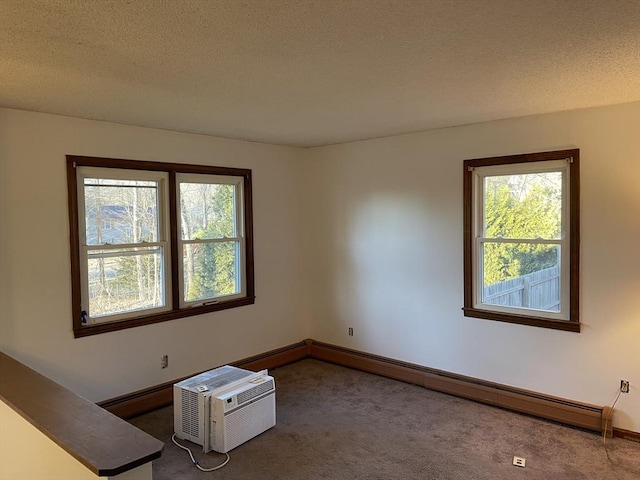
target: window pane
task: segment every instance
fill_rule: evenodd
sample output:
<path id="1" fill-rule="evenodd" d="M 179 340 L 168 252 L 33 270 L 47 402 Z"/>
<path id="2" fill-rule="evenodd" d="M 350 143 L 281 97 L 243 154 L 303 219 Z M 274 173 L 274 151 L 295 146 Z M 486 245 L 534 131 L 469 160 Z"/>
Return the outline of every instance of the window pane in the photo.
<path id="1" fill-rule="evenodd" d="M 552 312 L 560 312 L 560 246 L 546 244 L 486 242 L 483 247 L 483 273 L 484 281 L 481 295 L 483 304 L 499 305 L 513 307 L 520 307 Z"/>
<path id="2" fill-rule="evenodd" d="M 235 185 L 223 184 L 191 183 L 180 183 L 180 199 L 181 230 L 182 240 L 231 238 L 236 237 L 235 212 Z"/>
<path id="3" fill-rule="evenodd" d="M 89 252 L 88 267 L 89 315 L 93 318 L 108 315 L 118 314 L 164 306 L 163 283 L 164 272 L 163 267 L 163 249 L 159 247 L 144 249 L 101 250 Z"/>
<path id="4" fill-rule="evenodd" d="M 138 243 L 143 241 L 154 242 L 159 240 L 158 225 L 158 186 L 156 182 L 148 181 L 139 181 L 99 179 L 85 179 L 84 187 L 86 235 L 87 245 L 118 244 Z"/>
<path id="5" fill-rule="evenodd" d="M 184 301 L 190 301 L 203 300 L 225 295 L 237 294 L 241 291 L 236 277 L 238 258 L 238 242 L 231 241 L 227 242 L 203 243 L 184 245 L 183 253 L 184 271 Z"/>
<path id="6" fill-rule="evenodd" d="M 498 238 L 533 239 L 537 238 L 550 239 L 559 239 L 561 235 L 562 177 L 562 172 L 545 172 L 528 174 L 489 176 L 484 178 L 484 237 L 491 238 Z"/>

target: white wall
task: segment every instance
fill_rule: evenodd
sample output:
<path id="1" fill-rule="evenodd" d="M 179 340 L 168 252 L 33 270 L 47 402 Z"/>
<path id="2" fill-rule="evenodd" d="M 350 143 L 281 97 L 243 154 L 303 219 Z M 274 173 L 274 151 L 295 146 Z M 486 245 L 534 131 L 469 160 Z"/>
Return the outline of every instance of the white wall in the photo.
<path id="1" fill-rule="evenodd" d="M 93 401 L 99 401 L 171 380 L 308 338 L 303 253 L 300 246 L 299 172 L 301 167 L 297 149 L 112 124 L 2 108 L 0 117 L 0 349 L 73 391 Z M 74 340 L 72 330 L 67 195 L 65 154 L 70 154 L 251 168 L 253 175 L 256 301 L 254 305 Z M 169 354 L 169 368 L 160 369 L 161 354 Z"/>
<path id="2" fill-rule="evenodd" d="M 640 103 L 630 104 L 494 122 L 307 150 L 280 147 L 11 110 L 0 111 L 0 349 L 90 400 L 99 401 L 311 337 L 315 339 L 462 374 L 599 405 L 610 404 L 622 377 L 631 381 L 631 393 L 619 398 L 614 426 L 640 432 Z M 253 169 L 256 272 L 256 305 L 80 339 L 72 336 L 65 154 L 74 154 L 243 167 Z M 462 312 L 462 159 L 576 147 L 581 149 L 582 218 L 581 283 L 582 334 L 463 317 Z M 170 355 L 170 368 L 161 371 L 158 360 L 164 352 Z M 355 337 L 347 337 L 347 327 L 355 328 Z"/>
<path id="3" fill-rule="evenodd" d="M 311 338 L 461 374 L 598 405 L 611 404 L 622 377 L 631 381 L 631 394 L 622 395 L 617 404 L 614 426 L 640 432 L 640 102 L 601 108 L 507 120 L 312 149 L 305 152 L 305 179 L 307 184 L 309 225 L 306 238 L 313 262 L 309 271 L 313 284 Z M 581 310 L 582 334 L 463 317 L 461 310 L 463 303 L 462 163 L 464 159 L 571 148 L 581 149 Z M 347 336 L 347 327 L 354 327 L 354 337 Z"/>

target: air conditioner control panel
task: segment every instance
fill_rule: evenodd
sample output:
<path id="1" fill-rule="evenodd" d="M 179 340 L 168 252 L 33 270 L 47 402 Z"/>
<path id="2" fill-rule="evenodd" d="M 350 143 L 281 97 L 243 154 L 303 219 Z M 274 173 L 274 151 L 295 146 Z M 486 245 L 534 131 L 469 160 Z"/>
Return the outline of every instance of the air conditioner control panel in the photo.
<path id="1" fill-rule="evenodd" d="M 235 395 L 232 396 L 224 399 L 223 398 L 224 410 L 228 411 L 236 407 L 237 407 L 237 399 Z"/>

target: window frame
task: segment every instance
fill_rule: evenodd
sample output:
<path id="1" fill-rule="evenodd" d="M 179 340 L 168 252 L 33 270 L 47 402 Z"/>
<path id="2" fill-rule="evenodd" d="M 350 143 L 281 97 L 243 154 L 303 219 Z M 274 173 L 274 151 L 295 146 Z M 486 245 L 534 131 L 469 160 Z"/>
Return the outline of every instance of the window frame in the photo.
<path id="1" fill-rule="evenodd" d="M 184 281 L 179 283 L 179 308 L 190 308 L 205 303 L 215 303 L 243 297 L 246 288 L 244 276 L 240 272 L 244 270 L 245 264 L 245 224 L 242 213 L 244 200 L 243 196 L 244 188 L 241 178 L 230 182 L 230 176 L 199 174 L 188 174 L 180 172 L 176 174 L 177 195 L 178 205 L 181 200 L 179 189 L 180 183 L 196 183 L 211 184 L 215 182 L 219 184 L 234 185 L 236 188 L 234 202 L 234 216 L 235 236 L 222 239 L 185 240 L 180 233 L 177 237 L 179 252 L 187 245 L 196 243 L 209 244 L 220 243 L 226 241 L 233 241 L 238 243 L 237 252 L 240 267 L 236 273 L 236 282 L 241 287 L 238 293 L 208 299 L 184 300 Z M 184 262 L 179 262 L 178 278 L 184 278 Z M 178 215 L 177 231 L 182 233 L 182 217 Z"/>
<path id="2" fill-rule="evenodd" d="M 72 325 L 75 338 L 110 332 L 238 307 L 255 303 L 252 198 L 252 183 L 251 170 L 238 168 L 107 158 L 72 155 L 66 155 L 70 243 L 71 288 L 72 300 Z M 90 324 L 82 324 L 82 290 L 83 286 L 80 249 L 82 248 L 79 215 L 84 213 L 81 207 L 78 182 L 79 178 L 77 167 L 88 167 L 151 172 L 164 172 L 168 176 L 165 193 L 167 197 L 168 211 L 168 236 L 169 250 L 167 254 L 169 267 L 166 297 L 168 307 L 166 311 L 149 314 L 144 311 L 138 316 L 111 320 L 100 323 Z M 240 201 L 242 212 L 241 216 L 244 233 L 244 253 L 241 265 L 241 276 L 244 295 L 196 305 L 190 304 L 180 307 L 180 277 L 181 251 L 179 247 L 179 234 L 177 178 L 179 174 L 188 174 L 231 177 L 237 177 L 242 186 L 242 197 Z"/>
<path id="3" fill-rule="evenodd" d="M 138 247 L 144 249 L 159 246 L 164 250 L 162 260 L 164 300 L 164 305 L 141 310 L 134 310 L 108 315 L 104 315 L 109 319 L 99 323 L 114 322 L 139 317 L 142 311 L 146 315 L 151 315 L 168 311 L 172 302 L 172 293 L 170 288 L 171 270 L 170 255 L 166 255 L 170 250 L 170 227 L 168 219 L 169 206 L 168 201 L 168 174 L 164 172 L 157 172 L 145 170 L 128 170 L 111 168 L 79 166 L 76 167 L 78 200 L 78 212 L 86 212 L 86 206 L 84 194 L 84 178 L 95 178 L 117 180 L 150 181 L 156 182 L 158 209 L 157 213 L 158 231 L 158 239 L 151 243 L 143 242 L 123 244 L 117 243 L 98 245 L 88 245 L 86 237 L 86 220 L 83 215 L 78 215 L 79 254 L 80 276 L 88 281 L 81 282 L 81 299 L 89 299 L 88 261 L 91 256 L 89 252 L 93 250 L 124 250 Z"/>
<path id="4" fill-rule="evenodd" d="M 463 186 L 464 196 L 464 302 L 463 311 L 465 316 L 511 323 L 576 332 L 580 332 L 579 311 L 579 252 L 580 240 L 579 235 L 580 215 L 579 200 L 580 194 L 579 171 L 579 149 L 563 150 L 463 160 L 464 172 Z M 569 214 L 568 224 L 563 225 L 563 233 L 568 235 L 568 254 L 562 253 L 562 258 L 567 258 L 569 263 L 568 268 L 561 267 L 561 289 L 568 289 L 568 305 L 562 305 L 561 310 L 567 319 L 560 319 L 558 314 L 545 315 L 541 310 L 532 315 L 527 309 L 522 309 L 523 314 L 498 308 L 493 310 L 487 303 L 480 308 L 476 305 L 476 296 L 481 284 L 480 274 L 482 270 L 478 253 L 479 238 L 476 232 L 482 225 L 478 218 L 478 209 L 482 207 L 481 190 L 476 183 L 475 169 L 485 167 L 508 168 L 513 165 L 513 170 L 509 173 L 513 175 L 530 171 L 533 163 L 554 162 L 568 159 L 568 186 L 563 184 L 563 202 L 568 202 L 567 210 Z"/>

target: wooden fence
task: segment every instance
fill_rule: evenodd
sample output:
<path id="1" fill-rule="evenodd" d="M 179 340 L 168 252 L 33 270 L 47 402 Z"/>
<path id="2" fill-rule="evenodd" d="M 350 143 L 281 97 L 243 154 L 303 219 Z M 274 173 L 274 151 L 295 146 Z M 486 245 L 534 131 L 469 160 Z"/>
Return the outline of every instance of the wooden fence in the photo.
<path id="1" fill-rule="evenodd" d="M 528 308 L 556 312 L 560 310 L 560 288 L 559 267 L 555 266 L 523 276 L 486 286 L 483 289 L 482 303 L 486 304 Z"/>

